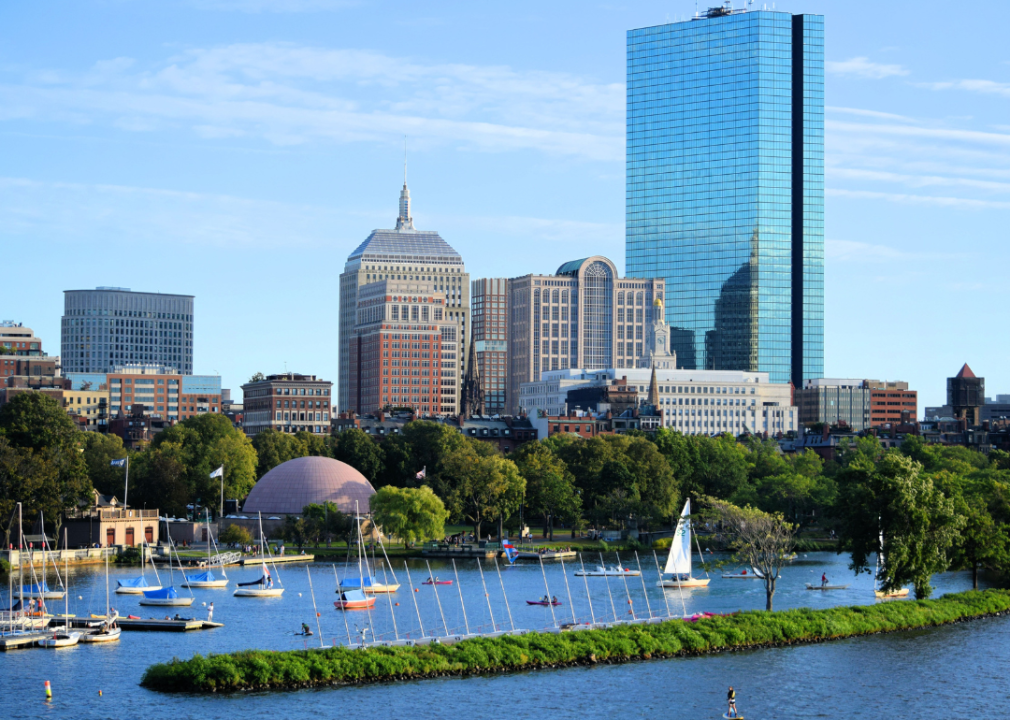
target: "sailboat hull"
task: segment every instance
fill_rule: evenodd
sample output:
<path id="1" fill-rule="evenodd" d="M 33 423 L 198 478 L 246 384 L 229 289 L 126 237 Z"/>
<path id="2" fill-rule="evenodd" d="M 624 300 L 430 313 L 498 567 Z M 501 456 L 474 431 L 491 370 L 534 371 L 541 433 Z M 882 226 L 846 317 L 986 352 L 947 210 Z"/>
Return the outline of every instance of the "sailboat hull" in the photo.
<path id="1" fill-rule="evenodd" d="M 30 592 L 20 593 L 18 596 L 23 599 L 34 599 L 57 600 L 65 598 L 65 592 L 61 591 L 47 591 L 45 592 Z"/>
<path id="2" fill-rule="evenodd" d="M 365 588 L 365 593 L 389 593 L 396 592 L 401 585 L 397 583 L 395 584 L 375 584 Z"/>
<path id="3" fill-rule="evenodd" d="M 145 590 L 150 591 L 163 589 L 161 585 L 156 586 L 152 585 L 151 586 L 137 587 L 117 587 L 114 593 L 119 594 L 142 595 Z"/>
<path id="4" fill-rule="evenodd" d="M 236 597 L 278 597 L 282 595 L 285 588 L 252 589 L 253 588 L 237 588 L 233 594 Z"/>
<path id="5" fill-rule="evenodd" d="M 229 581 L 225 578 L 220 580 L 206 581 L 191 581 L 182 583 L 182 587 L 195 588 L 223 588 L 227 586 Z"/>
<path id="6" fill-rule="evenodd" d="M 375 604 L 375 597 L 362 601 L 345 601 L 339 600 L 334 602 L 335 607 L 338 609 L 348 610 L 355 609 L 371 609 Z"/>
<path id="7" fill-rule="evenodd" d="M 65 633 L 54 634 L 54 636 L 40 639 L 36 642 L 40 647 L 51 648 L 55 648 L 70 647 L 78 644 L 81 637 L 81 633 L 75 632 Z"/>
<path id="8" fill-rule="evenodd" d="M 145 597 L 139 601 L 139 605 L 154 606 L 190 606 L 194 602 L 194 598 L 186 598 L 182 597 L 172 598 L 149 598 Z"/>
<path id="9" fill-rule="evenodd" d="M 690 578 L 686 580 L 678 581 L 671 579 L 664 579 L 659 585 L 665 588 L 694 588 L 707 587 L 710 582 L 710 578 Z"/>
<path id="10" fill-rule="evenodd" d="M 95 644 L 114 642 L 120 640 L 121 628 L 114 628 L 106 632 L 84 633 L 80 639 L 80 643 Z"/>

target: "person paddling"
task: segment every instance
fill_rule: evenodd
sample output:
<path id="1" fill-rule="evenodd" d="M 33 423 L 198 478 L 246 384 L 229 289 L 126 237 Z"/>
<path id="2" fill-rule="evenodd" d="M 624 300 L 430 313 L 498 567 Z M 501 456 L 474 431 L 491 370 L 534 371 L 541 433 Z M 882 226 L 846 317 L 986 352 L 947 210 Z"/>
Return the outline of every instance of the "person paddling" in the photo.
<path id="1" fill-rule="evenodd" d="M 826 573 L 822 573 L 821 584 L 822 588 L 826 587 L 828 584 L 828 580 L 826 576 Z"/>
<path id="2" fill-rule="evenodd" d="M 302 635 L 311 635 L 312 633 L 309 626 L 305 623 L 303 622 L 301 626 L 302 630 Z"/>
<path id="3" fill-rule="evenodd" d="M 727 717 L 738 717 L 738 714 L 736 706 L 736 694 L 734 688 L 730 685 L 727 696 L 728 706 Z"/>

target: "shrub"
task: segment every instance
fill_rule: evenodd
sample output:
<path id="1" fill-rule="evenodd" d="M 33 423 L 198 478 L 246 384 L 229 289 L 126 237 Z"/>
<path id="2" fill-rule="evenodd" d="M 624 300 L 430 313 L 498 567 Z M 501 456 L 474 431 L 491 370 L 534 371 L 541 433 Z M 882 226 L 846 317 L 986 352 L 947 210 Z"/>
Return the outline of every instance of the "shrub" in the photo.
<path id="1" fill-rule="evenodd" d="M 657 550 L 669 550 L 672 544 L 672 538 L 666 537 L 668 538 L 659 538 L 652 542 L 652 549 Z"/>

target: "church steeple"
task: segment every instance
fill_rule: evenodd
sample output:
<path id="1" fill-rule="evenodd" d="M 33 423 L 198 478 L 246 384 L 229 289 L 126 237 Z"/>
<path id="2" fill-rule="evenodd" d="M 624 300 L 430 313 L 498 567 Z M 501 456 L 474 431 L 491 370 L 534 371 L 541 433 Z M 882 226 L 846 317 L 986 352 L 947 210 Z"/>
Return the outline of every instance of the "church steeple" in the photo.
<path id="1" fill-rule="evenodd" d="M 659 396 L 656 369 L 654 364 L 652 367 L 649 387 L 647 397 L 647 403 L 655 407 L 659 407 Z"/>
<path id="2" fill-rule="evenodd" d="M 460 417 L 471 417 L 477 415 L 483 415 L 485 411 L 485 404 L 484 391 L 480 381 L 480 376 L 475 351 L 475 344 L 472 334 L 471 336 L 466 371 L 462 385 L 460 412 Z"/>

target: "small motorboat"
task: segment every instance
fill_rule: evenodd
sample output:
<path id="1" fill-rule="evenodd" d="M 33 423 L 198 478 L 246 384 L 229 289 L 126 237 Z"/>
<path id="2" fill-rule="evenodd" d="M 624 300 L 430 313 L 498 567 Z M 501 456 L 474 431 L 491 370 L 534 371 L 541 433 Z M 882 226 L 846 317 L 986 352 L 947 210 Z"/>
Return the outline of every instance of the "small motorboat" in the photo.
<path id="1" fill-rule="evenodd" d="M 50 636 L 38 639 L 36 642 L 40 647 L 51 648 L 58 648 L 74 646 L 78 644 L 81 638 L 82 632 L 63 630 L 57 630 Z"/>
<path id="2" fill-rule="evenodd" d="M 848 588 L 850 584 L 838 585 L 819 585 L 808 583 L 807 582 L 806 587 L 807 590 L 843 590 Z"/>
<path id="3" fill-rule="evenodd" d="M 117 626 L 111 627 L 103 627 L 95 631 L 83 633 L 79 642 L 93 644 L 103 643 L 119 641 L 121 633 L 121 628 Z"/>
<path id="4" fill-rule="evenodd" d="M 543 606 L 545 607 L 549 605 L 554 606 L 558 606 L 562 605 L 562 602 L 556 599 L 549 602 L 543 600 L 533 601 L 527 600 L 526 603 L 533 606 Z"/>
<path id="5" fill-rule="evenodd" d="M 608 577 L 613 576 L 617 577 L 624 576 L 638 576 L 641 574 L 639 570 L 633 570 L 629 568 L 622 568 L 618 566 L 613 566 L 609 569 L 603 566 L 597 566 L 595 570 L 583 570 L 577 571 L 573 574 L 578 577 Z"/>
<path id="6" fill-rule="evenodd" d="M 422 583 L 424 585 L 452 585 L 454 581 L 450 580 L 440 580 L 437 576 L 435 579 L 429 578 Z"/>
<path id="7" fill-rule="evenodd" d="M 360 590 L 348 590 L 340 593 L 340 599 L 334 602 L 335 607 L 342 610 L 355 609 L 371 609 L 374 605 L 377 599 L 373 596 L 369 596 Z"/>
<path id="8" fill-rule="evenodd" d="M 174 587 L 170 587 L 154 590 L 147 590 L 143 591 L 143 597 L 139 602 L 140 605 L 153 606 L 191 606 L 194 600 L 194 597 L 187 598 L 180 596 Z"/>

